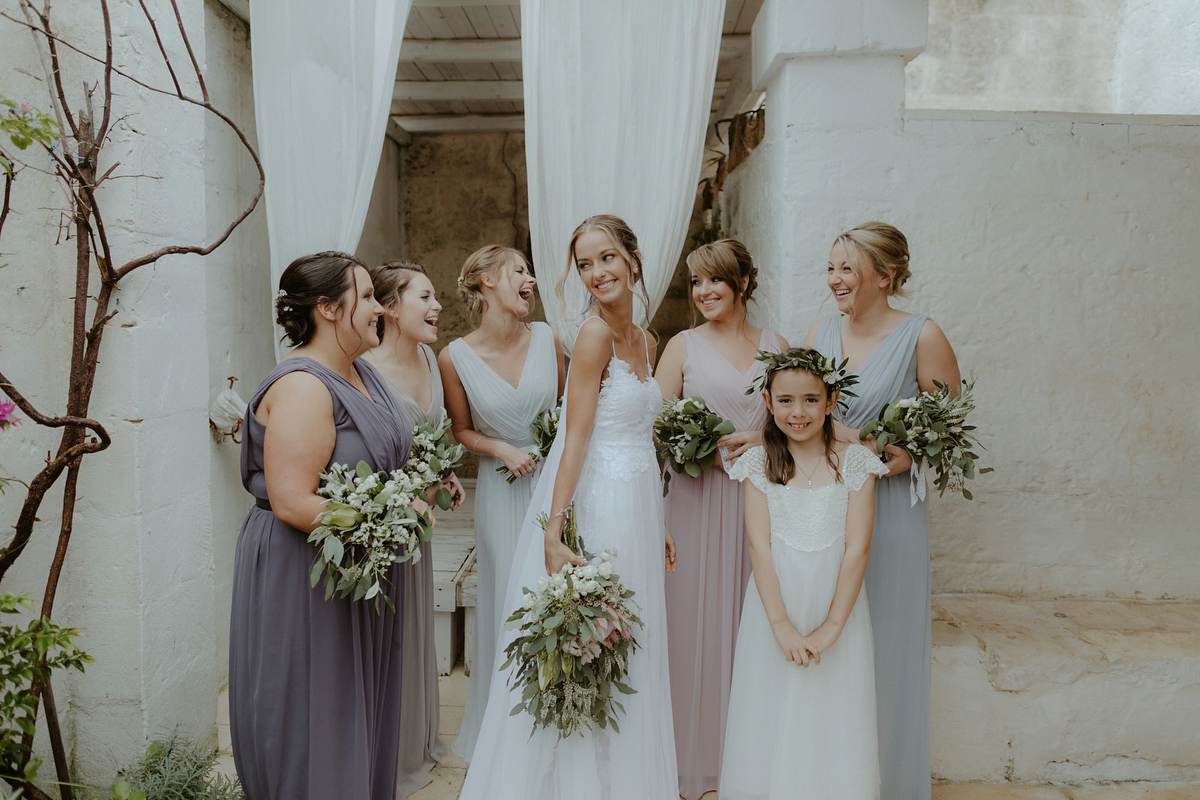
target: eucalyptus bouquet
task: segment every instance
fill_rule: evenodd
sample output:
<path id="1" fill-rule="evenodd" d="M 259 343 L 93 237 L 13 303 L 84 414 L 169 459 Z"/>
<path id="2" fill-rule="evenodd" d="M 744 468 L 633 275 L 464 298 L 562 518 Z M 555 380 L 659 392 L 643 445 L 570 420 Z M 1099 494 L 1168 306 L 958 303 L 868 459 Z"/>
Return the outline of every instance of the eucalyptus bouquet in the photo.
<path id="1" fill-rule="evenodd" d="M 667 496 L 671 476 L 668 466 L 677 473 L 684 472 L 694 478 L 713 465 L 717 456 L 717 442 L 723 436 L 734 432 L 734 424 L 709 411 L 704 400 L 699 397 L 690 397 L 682 400 L 664 401 L 663 407 L 653 426 L 657 440 L 663 479 L 663 495 Z"/>
<path id="2" fill-rule="evenodd" d="M 972 495 L 965 485 L 965 481 L 974 478 L 977 471 L 982 474 L 993 471 L 991 467 L 976 469 L 977 453 L 973 451 L 980 447 L 974 426 L 965 424 L 967 416 L 975 407 L 973 396 L 974 376 L 970 381 L 962 380 L 962 389 L 956 397 L 952 394 L 948 385 L 935 381 L 936 392 L 922 392 L 914 398 L 897 398 L 885 406 L 877 419 L 866 424 L 860 431 L 860 439 L 874 435 L 878 452 L 888 445 L 897 445 L 909 451 L 914 461 L 910 491 L 912 505 L 926 497 L 926 467 L 932 465 L 936 473 L 935 485 L 942 496 L 947 488 L 961 492 L 966 499 L 972 499 Z"/>
<path id="3" fill-rule="evenodd" d="M 373 600 L 378 611 L 381 596 L 391 609 L 393 604 L 382 591 L 391 565 L 407 561 L 418 562 L 421 556 L 419 543 L 430 539 L 432 528 L 429 516 L 410 507 L 416 499 L 425 500 L 426 480 L 401 468 L 390 473 L 373 471 L 366 462 L 360 461 L 353 471 L 347 465 L 333 464 L 320 476 L 323 482 L 316 494 L 328 500 L 326 509 L 313 520 L 318 524 L 307 540 L 316 546 L 317 555 L 310 570 L 310 583 L 315 588 L 323 579 L 326 600 L 334 596 Z"/>
<path id="4" fill-rule="evenodd" d="M 623 587 L 610 562 L 616 552 L 605 551 L 594 557 L 584 551 L 571 505 L 566 512 L 562 541 L 589 563 L 584 566 L 567 564 L 557 575 L 540 577 L 536 589 L 525 587 L 523 605 L 508 618 L 504 629 L 520 631 L 520 635 L 505 648 L 507 659 L 501 669 L 517 664 L 508 685 L 522 692 L 522 700 L 510 712 L 514 716 L 524 711 L 534 717 L 533 729 L 556 727 L 560 738 L 590 728 L 593 724 L 619 732 L 615 712 L 625 712 L 612 690 L 631 695 L 636 691 L 621 681 L 627 676 L 629 658 L 638 647 L 632 631 L 644 625 L 634 611 L 633 592 Z M 536 520 L 544 530 L 548 523 L 545 513 Z"/>
<path id="5" fill-rule="evenodd" d="M 465 445 L 453 443 L 450 433 L 450 422 L 444 413 L 438 427 L 418 423 L 413 430 L 412 443 L 405 469 L 417 480 L 424 481 L 425 488 L 438 484 L 448 478 L 461 463 L 466 451 Z M 450 509 L 455 499 L 446 487 L 439 487 L 435 494 L 435 503 L 443 510 Z"/>
<path id="6" fill-rule="evenodd" d="M 528 453 L 535 464 L 540 463 L 548 454 L 555 439 L 562 410 L 561 399 L 556 406 L 539 413 L 529 428 L 534 442 L 534 449 Z M 494 470 L 504 476 L 506 481 L 511 484 L 516 480 L 516 476 L 506 466 L 502 465 Z"/>

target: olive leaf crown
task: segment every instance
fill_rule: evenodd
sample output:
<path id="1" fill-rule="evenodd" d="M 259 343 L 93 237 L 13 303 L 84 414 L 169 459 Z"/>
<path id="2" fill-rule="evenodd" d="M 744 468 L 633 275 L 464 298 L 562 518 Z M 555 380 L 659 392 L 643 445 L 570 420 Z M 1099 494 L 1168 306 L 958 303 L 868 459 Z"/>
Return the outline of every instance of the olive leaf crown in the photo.
<path id="1" fill-rule="evenodd" d="M 860 382 L 857 375 L 846 371 L 847 358 L 839 364 L 835 360 L 823 356 L 815 351 L 803 348 L 795 348 L 781 352 L 758 351 L 757 359 L 766 365 L 765 373 L 747 389 L 745 395 L 766 391 L 768 378 L 771 373 L 781 370 L 797 368 L 816 375 L 826 384 L 830 392 L 838 392 L 842 398 L 858 396 L 848 388 Z"/>

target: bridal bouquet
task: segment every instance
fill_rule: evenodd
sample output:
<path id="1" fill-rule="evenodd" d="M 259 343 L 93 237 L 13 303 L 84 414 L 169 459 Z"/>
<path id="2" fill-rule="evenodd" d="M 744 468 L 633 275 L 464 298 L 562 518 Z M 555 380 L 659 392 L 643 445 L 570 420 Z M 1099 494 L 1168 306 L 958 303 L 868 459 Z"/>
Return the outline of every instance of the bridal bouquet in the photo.
<path id="1" fill-rule="evenodd" d="M 641 628 L 643 623 L 633 610 L 633 592 L 624 588 L 610 561 L 616 553 L 605 551 L 594 557 L 584 551 L 571 505 L 567 510 L 562 541 L 589 563 L 585 566 L 567 565 L 556 575 L 540 577 L 536 589 L 523 588 L 524 604 L 508 618 L 504 629 L 521 631 L 519 636 L 505 648 L 507 659 L 501 669 L 517 664 L 508 686 L 522 691 L 522 701 L 510 711 L 512 716 L 524 711 L 534 718 L 534 732 L 539 726 L 556 728 L 560 738 L 588 728 L 593 724 L 619 732 L 615 714 L 625 710 L 613 695 L 613 689 L 628 695 L 636 691 L 621 681 L 627 674 L 629 657 L 638 646 L 633 636 L 634 627 Z M 537 523 L 545 530 L 548 520 L 543 513 Z"/>
<path id="2" fill-rule="evenodd" d="M 677 473 L 684 472 L 694 478 L 712 466 L 717 456 L 717 442 L 722 436 L 735 432 L 732 423 L 709 411 L 704 400 L 699 397 L 691 397 L 682 400 L 664 401 L 663 408 L 653 426 L 658 443 L 659 455 L 663 478 L 663 496 L 667 495 L 671 477 L 668 466 Z"/>
<path id="3" fill-rule="evenodd" d="M 416 473 L 399 469 L 390 473 L 373 471 L 366 462 L 360 461 L 354 469 L 334 463 L 320 476 L 323 482 L 316 494 L 328 500 L 326 509 L 313 520 L 318 524 L 307 540 L 316 546 L 317 554 L 310 571 L 310 584 L 315 588 L 323 579 L 326 600 L 334 595 L 374 601 L 378 611 L 380 597 L 392 608 L 392 603 L 382 591 L 391 564 L 420 560 L 419 543 L 431 539 L 431 522 L 428 516 L 410 506 L 416 499 L 424 500 L 428 483 Z"/>
<path id="4" fill-rule="evenodd" d="M 419 423 L 413 430 L 412 443 L 405 471 L 411 474 L 415 480 L 424 481 L 425 488 L 438 484 L 448 478 L 460 464 L 466 451 L 465 445 L 452 443 L 449 420 L 443 412 L 442 420 L 437 427 Z M 439 487 L 435 495 L 435 503 L 443 510 L 450 509 L 455 499 L 445 487 Z"/>
<path id="5" fill-rule="evenodd" d="M 913 398 L 897 398 L 883 408 L 877 420 L 868 423 L 860 430 L 860 439 L 875 435 L 876 448 L 880 453 L 886 445 L 895 445 L 905 448 L 913 456 L 914 466 L 910 495 L 912 505 L 926 497 L 926 467 L 931 464 L 936 472 L 935 484 L 941 496 L 947 488 L 961 492 L 966 499 L 973 499 L 964 482 L 975 477 L 978 456 L 973 450 L 980 446 L 973 426 L 965 424 L 967 416 L 975 407 L 973 396 L 974 376 L 970 381 L 964 380 L 960 394 L 954 397 L 947 384 L 935 382 L 938 391 L 921 393 Z M 979 473 L 992 472 L 992 467 L 978 469 Z"/>
<path id="6" fill-rule="evenodd" d="M 535 464 L 544 459 L 549 452 L 555 439 L 562 409 L 561 400 L 554 408 L 545 410 L 538 415 L 530 426 L 530 430 L 534 443 L 534 449 L 528 453 Z M 516 476 L 506 466 L 502 465 L 494 470 L 505 477 L 506 481 L 511 484 L 516 480 Z"/>

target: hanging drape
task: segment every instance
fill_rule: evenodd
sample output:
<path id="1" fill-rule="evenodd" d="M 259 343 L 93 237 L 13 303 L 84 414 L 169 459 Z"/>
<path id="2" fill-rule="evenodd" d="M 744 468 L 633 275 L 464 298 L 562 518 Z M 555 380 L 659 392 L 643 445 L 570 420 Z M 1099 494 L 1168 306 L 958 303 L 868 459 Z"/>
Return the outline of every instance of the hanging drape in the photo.
<path id="1" fill-rule="evenodd" d="M 588 216 L 607 212 L 622 217 L 639 237 L 651 307 L 637 312 L 651 318 L 667 289 L 683 245 L 698 182 L 722 32 L 724 0 L 521 0 L 522 47 L 530 226 L 534 262 L 548 319 L 568 346 L 574 339 L 585 289 L 573 276 L 564 283 L 565 303 L 559 303 L 554 286 L 567 265 L 567 248 L 572 231 Z"/>
<path id="2" fill-rule="evenodd" d="M 266 175 L 265 200 L 270 250 L 272 294 L 285 267 L 297 256 L 324 250 L 356 251 L 365 218 L 382 148 L 403 34 L 412 0 L 253 0 L 250 4 L 255 111 L 259 152 Z"/>

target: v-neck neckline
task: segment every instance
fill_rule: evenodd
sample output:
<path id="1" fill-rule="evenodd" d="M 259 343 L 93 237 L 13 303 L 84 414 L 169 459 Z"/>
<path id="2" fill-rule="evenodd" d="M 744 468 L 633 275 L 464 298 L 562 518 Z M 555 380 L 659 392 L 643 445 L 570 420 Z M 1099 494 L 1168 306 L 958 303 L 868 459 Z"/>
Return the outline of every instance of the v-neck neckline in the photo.
<path id="1" fill-rule="evenodd" d="M 433 384 L 433 372 L 434 366 L 431 362 L 428 354 L 423 346 L 419 344 L 418 349 L 421 356 L 426 365 L 429 379 L 429 389 L 430 399 L 427 407 L 422 408 L 420 404 L 412 394 L 401 389 L 408 398 L 421 410 L 423 415 L 428 416 L 432 410 L 436 399 Z"/>
<path id="2" fill-rule="evenodd" d="M 861 376 L 863 369 L 880 350 L 917 315 L 910 313 L 902 322 L 879 342 L 856 368 L 851 369 L 847 366 L 847 372 Z M 837 325 L 839 359 L 845 359 L 844 346 L 844 340 L 842 324 L 846 317 L 838 318 Z"/>
<path id="3" fill-rule="evenodd" d="M 360 395 L 373 406 L 379 407 L 379 401 L 374 398 L 362 372 L 358 367 L 358 359 L 354 360 L 351 365 L 362 382 L 365 392 L 357 387 L 345 377 L 322 363 L 308 356 L 297 356 L 297 358 L 302 358 L 315 364 L 328 372 L 351 388 L 355 392 Z"/>
<path id="4" fill-rule="evenodd" d="M 515 386 L 501 376 L 463 339 L 461 340 L 463 345 L 495 378 L 514 392 L 519 392 L 524 380 L 531 361 L 530 357 L 534 344 L 534 329 L 531 324 L 530 331 L 530 337 L 518 381 Z"/>
<path id="5" fill-rule="evenodd" d="M 750 365 L 743 371 L 738 369 L 735 364 L 710 342 L 695 330 L 693 329 L 689 331 L 694 337 L 703 341 L 706 346 L 715 353 L 737 374 L 743 378 L 747 377 L 754 370 L 756 365 L 760 363 L 757 359 L 753 359 Z M 758 340 L 759 347 L 755 350 L 761 350 L 766 348 L 761 347 L 766 329 L 760 329 L 759 342 Z"/>

